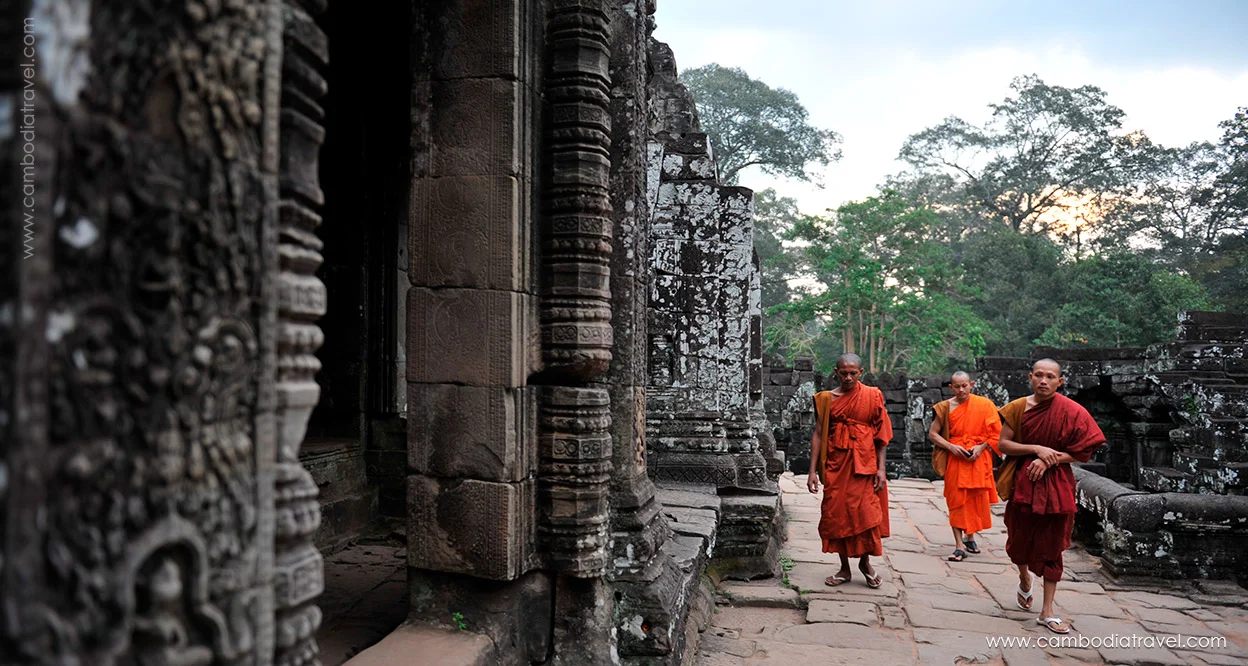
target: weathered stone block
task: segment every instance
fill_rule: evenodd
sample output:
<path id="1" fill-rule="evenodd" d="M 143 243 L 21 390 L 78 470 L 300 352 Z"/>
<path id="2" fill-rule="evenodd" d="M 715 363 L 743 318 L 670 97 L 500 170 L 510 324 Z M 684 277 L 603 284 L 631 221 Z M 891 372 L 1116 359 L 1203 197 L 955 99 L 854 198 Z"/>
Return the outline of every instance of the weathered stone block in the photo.
<path id="1" fill-rule="evenodd" d="M 536 402 L 533 390 L 526 388 L 480 387 L 443 384 L 410 384 L 409 388 L 408 463 L 410 471 L 431 476 L 462 477 L 489 481 L 518 482 L 528 477 L 536 470 Z"/>
<path id="2" fill-rule="evenodd" d="M 487 580 L 477 577 L 409 568 L 408 577 L 411 605 L 411 618 L 421 623 L 444 626 L 452 621 L 451 613 L 458 613 L 467 630 L 451 632 L 456 635 L 503 637 L 507 640 L 487 640 L 489 659 L 479 663 L 497 664 L 511 658 L 522 659 L 524 663 L 544 661 L 551 648 L 554 588 L 551 573 L 543 571 L 529 572 L 512 581 Z M 424 661 L 424 654 L 412 651 L 413 647 L 424 649 L 427 643 L 409 647 L 405 652 L 392 654 L 387 664 Z M 435 657 L 429 663 L 443 663 Z"/>
<path id="3" fill-rule="evenodd" d="M 716 165 L 709 155 L 685 155 L 668 151 L 663 155 L 662 168 L 663 178 L 668 181 L 695 180 L 714 180 L 716 176 Z"/>
<path id="4" fill-rule="evenodd" d="M 410 233 L 410 262 L 409 277 L 413 285 L 429 287 L 467 287 L 520 291 L 527 289 L 529 278 L 529 238 L 521 211 L 524 186 L 521 180 L 507 176 L 458 176 L 417 180 L 413 182 Z"/>
<path id="5" fill-rule="evenodd" d="M 431 119 L 433 172 L 434 176 L 466 176 L 470 175 L 519 176 L 522 172 L 524 130 L 522 126 L 525 115 L 525 89 L 519 82 L 500 79 L 475 78 L 433 82 L 432 90 L 436 103 Z"/>
<path id="6" fill-rule="evenodd" d="M 456 383 L 480 386 L 518 387 L 524 385 L 528 375 L 538 363 L 537 309 L 534 297 L 514 292 L 468 289 L 432 289 L 412 287 L 408 295 L 409 322 L 418 322 L 408 332 L 408 380 L 412 383 Z"/>
<path id="7" fill-rule="evenodd" d="M 497 77 L 516 79 L 522 75 L 524 58 L 521 37 L 521 16 L 522 4 L 500 0 L 452 0 L 432 5 L 430 37 L 430 53 L 434 54 L 432 72 L 434 78 Z"/>
<path id="8" fill-rule="evenodd" d="M 502 483 L 467 479 L 443 479 L 417 474 L 408 478 L 408 522 L 409 566 L 451 573 L 461 573 L 494 580 L 512 580 L 535 566 L 535 484 L 532 479 L 516 483 Z"/>

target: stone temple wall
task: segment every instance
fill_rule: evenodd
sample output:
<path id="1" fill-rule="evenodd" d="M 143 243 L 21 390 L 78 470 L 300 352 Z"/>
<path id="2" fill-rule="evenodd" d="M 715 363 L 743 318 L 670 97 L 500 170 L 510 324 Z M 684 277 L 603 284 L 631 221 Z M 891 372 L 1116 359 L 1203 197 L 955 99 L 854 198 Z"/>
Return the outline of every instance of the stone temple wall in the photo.
<path id="1" fill-rule="evenodd" d="M 987 392 L 1000 402 L 1028 394 L 1027 373 L 1032 360 L 1049 356 L 1063 363 L 1067 394 L 1090 410 L 1109 439 L 1092 461 L 1077 470 L 1080 511 L 1076 529 L 1084 541 L 1101 552 L 1104 563 L 1114 572 L 1172 578 L 1244 578 L 1248 565 L 1248 480 L 1244 476 L 1248 461 L 1248 316 L 1222 313 L 1181 312 L 1175 341 L 1146 348 L 1064 350 L 1038 347 L 1029 359 L 981 358 L 977 390 Z"/>
<path id="2" fill-rule="evenodd" d="M 752 191 L 719 183 L 709 140 L 698 130 L 696 109 L 687 91 L 677 82 L 675 60 L 666 44 L 650 43 L 652 116 L 648 158 L 647 195 L 651 216 L 649 358 L 646 423 L 650 477 L 661 486 L 681 486 L 721 495 L 723 513 L 714 557 L 726 575 L 756 576 L 773 573 L 778 555 L 775 529 L 779 506 L 777 478 L 782 466 L 768 431 L 761 439 L 758 426 L 765 424 L 762 403 L 761 309 L 758 270 L 753 250 Z"/>
<path id="3" fill-rule="evenodd" d="M 0 52 L 0 231 L 0 564 L 0 661 L 7 663 L 192 663 L 314 665 L 324 567 L 315 534 L 325 515 L 330 543 L 348 539 L 384 505 L 405 507 L 410 624 L 478 637 L 474 664 L 683 664 L 710 605 L 706 569 L 737 578 L 769 575 L 777 570 L 780 454 L 766 419 L 758 264 L 752 245 L 752 192 L 718 183 L 714 159 L 668 48 L 652 40 L 654 3 L 629 0 L 437 0 L 389 5 L 388 87 L 384 119 L 351 134 L 341 110 L 351 91 L 329 53 L 371 43 L 368 21 L 337 21 L 338 0 L 240 0 L 224 3 L 175 2 L 151 12 L 96 0 L 0 2 L 0 35 L 11 41 L 26 17 L 37 22 L 33 140 L 14 130 L 25 122 L 16 48 Z M 317 464 L 308 424 L 324 446 L 340 436 L 317 425 L 331 387 L 356 379 L 346 411 L 371 422 L 336 463 Z M 384 184 L 361 194 L 340 177 L 360 155 Z M 358 352 L 332 370 L 333 382 L 317 384 L 324 363 Z M 364 304 L 369 324 L 335 330 Z M 351 218 L 353 196 L 373 200 L 365 215 Z M 384 260 L 374 273 L 353 272 L 374 257 Z M 38 169 L 13 169 L 32 150 Z M 27 238 L 23 211 L 42 221 Z"/>

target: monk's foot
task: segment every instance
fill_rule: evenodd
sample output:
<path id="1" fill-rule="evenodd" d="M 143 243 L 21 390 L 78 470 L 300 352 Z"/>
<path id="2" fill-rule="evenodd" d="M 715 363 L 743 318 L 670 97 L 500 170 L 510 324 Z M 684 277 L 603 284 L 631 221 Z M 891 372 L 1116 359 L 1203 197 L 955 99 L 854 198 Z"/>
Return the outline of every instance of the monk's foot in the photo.
<path id="1" fill-rule="evenodd" d="M 1044 626 L 1052 632 L 1056 634 L 1064 634 L 1069 633 L 1070 629 L 1069 625 L 1059 617 L 1055 616 L 1044 616 L 1037 619 L 1037 624 Z"/>
<path id="2" fill-rule="evenodd" d="M 843 568 L 834 575 L 825 578 L 825 585 L 832 587 L 835 587 L 851 580 L 851 571 L 847 568 Z"/>
<path id="3" fill-rule="evenodd" d="M 871 588 L 879 588 L 882 584 L 882 580 L 876 573 L 873 567 L 868 562 L 864 562 L 859 565 L 860 571 L 865 575 L 867 585 Z"/>
<path id="4" fill-rule="evenodd" d="M 981 552 L 973 538 L 969 539 L 964 539 L 963 544 L 966 552 L 972 554 L 978 554 Z"/>
<path id="5" fill-rule="evenodd" d="M 1033 601 L 1030 576 L 1029 574 L 1025 590 L 1020 578 L 1019 586 L 1016 592 L 1017 596 L 1017 603 L 1019 608 L 1025 610 L 1031 610 Z"/>
<path id="6" fill-rule="evenodd" d="M 963 550 L 959 549 L 955 549 L 952 555 L 947 558 L 950 562 L 962 562 L 965 558 L 966 554 Z"/>

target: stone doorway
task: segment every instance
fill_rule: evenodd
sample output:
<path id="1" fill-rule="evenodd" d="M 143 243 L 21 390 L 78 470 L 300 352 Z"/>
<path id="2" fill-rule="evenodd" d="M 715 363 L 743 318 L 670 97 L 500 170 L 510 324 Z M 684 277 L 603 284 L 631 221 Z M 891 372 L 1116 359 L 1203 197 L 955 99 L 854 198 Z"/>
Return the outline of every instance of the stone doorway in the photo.
<path id="1" fill-rule="evenodd" d="M 325 137 L 320 154 L 319 178 L 324 195 L 324 224 L 319 230 L 324 260 L 316 274 L 326 285 L 328 312 L 320 321 L 325 342 L 318 352 L 320 398 L 310 418 L 300 457 L 319 488 L 322 519 L 315 543 L 325 556 L 325 590 L 319 601 L 325 615 L 318 637 L 322 664 L 337 664 L 383 637 L 405 618 L 407 606 L 404 535 L 406 450 L 405 301 L 407 283 L 407 220 L 410 185 L 411 78 L 410 67 L 411 3 L 385 3 L 365 13 L 349 3 L 333 2 L 316 20 L 328 40 L 329 63 L 324 71 L 328 93 L 322 100 Z"/>

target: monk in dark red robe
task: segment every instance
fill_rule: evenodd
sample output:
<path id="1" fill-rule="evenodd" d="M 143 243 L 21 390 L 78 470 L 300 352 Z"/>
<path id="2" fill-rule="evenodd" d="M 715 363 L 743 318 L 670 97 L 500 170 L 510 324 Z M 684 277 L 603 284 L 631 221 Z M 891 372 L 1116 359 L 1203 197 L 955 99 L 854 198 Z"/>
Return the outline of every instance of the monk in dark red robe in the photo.
<path id="1" fill-rule="evenodd" d="M 1002 430 L 999 445 L 1002 454 L 1022 457 L 1015 475 L 1004 517 L 1007 533 L 1006 553 L 1019 569 L 1018 605 L 1025 610 L 1031 607 L 1031 573 L 1043 578 L 1043 606 L 1037 622 L 1056 633 L 1067 633 L 1071 629 L 1054 611 L 1053 604 L 1057 586 L 1063 572 L 1062 552 L 1069 546 L 1076 512 L 1075 481 L 1070 462 L 1088 462 L 1093 452 L 1107 440 L 1100 428 L 1085 408 L 1057 392 L 1064 382 L 1059 364 L 1049 358 L 1034 363 L 1030 377 L 1033 395 L 1010 402 L 1001 410 Z"/>
<path id="2" fill-rule="evenodd" d="M 836 390 L 819 392 L 815 397 L 816 427 L 811 446 L 811 464 L 807 488 L 817 494 L 821 480 L 824 485 L 819 531 L 824 552 L 840 554 L 841 570 L 824 580 L 828 586 L 837 586 L 851 579 L 849 557 L 860 557 L 859 568 L 871 588 L 883 584 L 868 560 L 871 555 L 882 556 L 882 538 L 889 535 L 888 508 L 885 468 L 885 448 L 892 437 L 892 429 L 881 390 L 860 383 L 861 359 L 853 354 L 844 354 L 838 361 L 836 372 L 840 384 Z"/>

